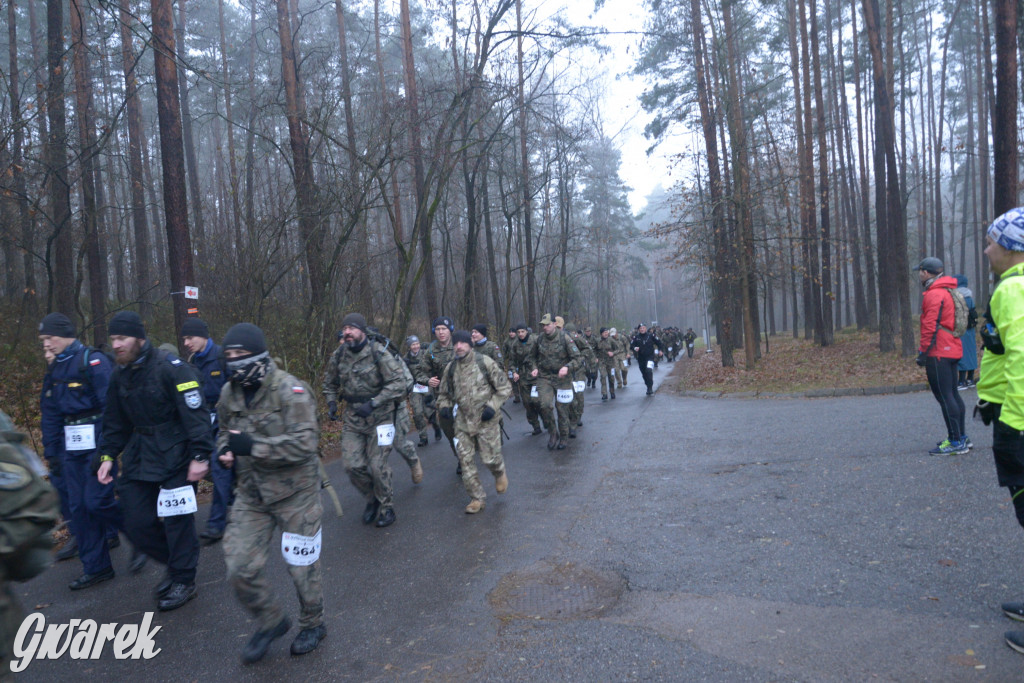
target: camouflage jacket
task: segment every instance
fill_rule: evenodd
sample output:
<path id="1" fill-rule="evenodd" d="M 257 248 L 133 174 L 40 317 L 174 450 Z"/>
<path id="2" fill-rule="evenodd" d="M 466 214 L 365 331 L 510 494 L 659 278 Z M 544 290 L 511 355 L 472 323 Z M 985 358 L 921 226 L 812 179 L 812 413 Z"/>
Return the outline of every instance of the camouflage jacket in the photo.
<path id="1" fill-rule="evenodd" d="M 600 339 L 597 345 L 597 351 L 596 355 L 599 363 L 603 365 L 611 365 L 615 364 L 616 358 L 620 352 L 620 346 L 616 343 L 615 339 L 610 336 L 609 337 Z M 608 352 L 612 352 L 613 356 L 608 356 Z"/>
<path id="2" fill-rule="evenodd" d="M 482 345 L 473 345 L 474 352 L 483 354 L 490 358 L 500 367 L 503 367 L 503 356 L 497 344 L 489 339 L 486 339 Z"/>
<path id="3" fill-rule="evenodd" d="M 375 408 L 368 418 L 360 418 L 351 409 L 344 412 L 344 429 L 364 433 L 372 433 L 378 425 L 392 422 L 396 403 L 404 399 L 406 395 L 406 382 L 400 360 L 374 341 L 368 340 L 361 350 L 353 352 L 346 346 L 339 347 L 332 356 L 325 373 L 323 394 L 328 402 L 344 399 L 350 406 L 374 400 Z"/>
<path id="4" fill-rule="evenodd" d="M 531 334 L 524 340 L 518 340 L 511 350 L 508 361 L 510 370 L 520 375 L 520 382 L 524 383 L 528 386 L 532 385 L 534 379 L 529 376 L 530 371 L 534 368 L 533 361 L 534 348 L 536 344 L 537 335 Z"/>
<path id="5" fill-rule="evenodd" d="M 585 368 L 581 368 L 580 372 L 591 372 L 596 371 L 597 365 L 597 359 L 593 348 L 588 341 L 583 335 L 578 335 L 572 338 L 585 361 Z"/>
<path id="6" fill-rule="evenodd" d="M 507 370 L 512 369 L 512 357 L 514 345 L 518 342 L 518 338 L 506 338 L 501 346 L 503 361 L 503 367 Z"/>
<path id="7" fill-rule="evenodd" d="M 447 347 L 442 347 L 438 341 L 434 340 L 421 353 L 421 361 L 417 370 L 413 370 L 416 381 L 421 384 L 427 384 L 431 377 L 440 377 L 448 363 L 454 358 L 454 344 L 450 343 Z"/>
<path id="8" fill-rule="evenodd" d="M 218 454 L 227 449 L 230 430 L 248 433 L 253 439 L 252 455 L 236 457 L 233 465 L 236 475 L 236 493 L 246 500 L 272 504 L 287 498 L 296 492 L 320 485 L 318 446 L 319 430 L 316 414 L 316 402 L 308 385 L 278 368 L 271 362 L 268 373 L 247 406 L 243 389 L 229 382 L 223 387 L 217 407 L 221 428 L 217 438 Z"/>
<path id="9" fill-rule="evenodd" d="M 624 334 L 620 334 L 613 338 L 612 338 L 617 347 L 616 359 L 623 360 L 631 356 L 631 350 L 629 344 L 629 340 Z"/>
<path id="10" fill-rule="evenodd" d="M 583 360 L 578 349 L 566 333 L 557 329 L 553 334 L 549 335 L 544 333 L 537 335 L 537 341 L 534 347 L 532 356 L 533 368 L 538 369 L 538 377 L 544 377 L 553 378 L 557 376 L 561 367 L 568 367 L 569 378 L 581 367 Z"/>
<path id="11" fill-rule="evenodd" d="M 463 359 L 454 359 L 441 378 L 437 402 L 439 410 L 448 407 L 458 406 L 455 416 L 455 430 L 469 434 L 478 434 L 489 426 L 499 424 L 501 407 L 510 396 L 512 388 L 501 366 L 484 355 L 477 356 L 476 352 L 471 350 Z M 481 417 L 485 405 L 492 408 L 496 415 L 489 422 L 484 422 Z"/>

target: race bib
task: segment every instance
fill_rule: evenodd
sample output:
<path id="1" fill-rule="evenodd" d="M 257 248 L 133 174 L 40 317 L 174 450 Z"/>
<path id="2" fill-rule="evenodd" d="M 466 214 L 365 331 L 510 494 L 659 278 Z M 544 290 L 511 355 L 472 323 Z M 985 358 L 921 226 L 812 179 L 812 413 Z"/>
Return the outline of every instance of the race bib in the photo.
<path id="1" fill-rule="evenodd" d="M 288 532 L 282 533 L 281 542 L 282 555 L 287 563 L 294 566 L 307 566 L 313 564 L 319 559 L 322 545 L 321 538 L 321 530 L 317 530 L 316 536 L 310 537 Z"/>
<path id="2" fill-rule="evenodd" d="M 623 360 L 622 363 L 624 368 L 628 368 L 628 362 L 627 360 Z"/>
<path id="3" fill-rule="evenodd" d="M 669 346 L 668 348 L 668 352 L 672 352 L 673 351 L 673 347 Z"/>
<path id="4" fill-rule="evenodd" d="M 576 393 L 583 393 L 586 388 L 586 381 L 573 381 L 573 388 Z"/>
<path id="5" fill-rule="evenodd" d="M 530 397 L 533 398 L 539 398 L 539 395 L 538 390 L 536 386 L 532 386 L 531 388 Z"/>
<path id="6" fill-rule="evenodd" d="M 377 440 L 378 446 L 382 447 L 391 446 L 393 443 L 395 435 L 395 428 L 394 424 L 384 424 L 376 427 L 377 433 Z"/>
<path id="7" fill-rule="evenodd" d="M 513 379 L 514 373 L 512 370 L 508 371 L 508 377 L 509 379 Z"/>
<path id="8" fill-rule="evenodd" d="M 418 383 L 416 383 L 413 388 L 413 393 L 424 394 L 429 393 L 429 387 Z"/>
<path id="9" fill-rule="evenodd" d="M 649 360 L 646 365 L 647 369 L 654 369 L 654 362 L 653 360 Z"/>
<path id="10" fill-rule="evenodd" d="M 573 393 L 574 393 L 572 389 L 559 389 L 557 391 L 556 398 L 557 402 L 565 404 L 573 402 Z"/>
<path id="11" fill-rule="evenodd" d="M 195 491 L 191 485 L 186 485 L 181 487 L 169 490 L 161 488 L 157 499 L 157 511 L 158 517 L 166 517 L 197 513 L 197 505 Z"/>
<path id="12" fill-rule="evenodd" d="M 66 450 L 70 452 L 77 451 L 92 450 L 96 448 L 95 435 L 95 425 L 91 424 L 82 425 L 66 426 L 64 428 Z"/>
<path id="13" fill-rule="evenodd" d="M 615 377 L 615 368 L 610 368 L 609 371 L 611 377 Z"/>

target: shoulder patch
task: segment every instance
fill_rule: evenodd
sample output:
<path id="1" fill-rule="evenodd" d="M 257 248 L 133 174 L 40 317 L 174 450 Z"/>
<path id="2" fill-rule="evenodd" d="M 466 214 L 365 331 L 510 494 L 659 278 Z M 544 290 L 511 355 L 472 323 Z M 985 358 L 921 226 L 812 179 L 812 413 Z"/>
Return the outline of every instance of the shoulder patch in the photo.
<path id="1" fill-rule="evenodd" d="M 171 364 L 176 366 L 178 365 L 182 365 L 183 362 L 179 359 L 175 358 L 169 359 Z"/>
<path id="2" fill-rule="evenodd" d="M 82 386 L 82 384 L 77 382 L 69 382 L 67 386 L 70 388 L 78 388 Z"/>
<path id="3" fill-rule="evenodd" d="M 189 408 L 194 410 L 199 408 L 202 404 L 202 397 L 197 389 L 190 390 L 184 394 L 185 403 Z"/>
<path id="4" fill-rule="evenodd" d="M 219 370 L 209 372 L 210 376 L 219 376 L 221 375 L 221 371 Z"/>
<path id="5" fill-rule="evenodd" d="M 89 365 L 91 366 L 95 366 L 100 365 L 102 361 L 98 358 L 89 361 Z"/>
<path id="6" fill-rule="evenodd" d="M 31 476 L 27 469 L 21 466 L 10 463 L 2 462 L 0 465 L 0 490 L 6 490 L 11 491 L 20 489 L 31 483 Z"/>
<path id="7" fill-rule="evenodd" d="M 179 392 L 183 392 L 191 389 L 195 389 L 199 387 L 198 382 L 194 381 L 191 381 L 179 384 L 176 387 Z"/>
<path id="8" fill-rule="evenodd" d="M 292 388 L 292 392 L 296 394 L 301 394 L 305 393 L 305 389 L 301 386 L 293 386 Z"/>

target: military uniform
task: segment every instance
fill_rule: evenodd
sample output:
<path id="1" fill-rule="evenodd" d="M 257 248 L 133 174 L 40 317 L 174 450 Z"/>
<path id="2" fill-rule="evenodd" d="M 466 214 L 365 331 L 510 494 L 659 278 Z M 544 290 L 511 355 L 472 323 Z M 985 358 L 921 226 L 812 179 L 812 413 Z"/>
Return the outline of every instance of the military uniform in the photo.
<path id="1" fill-rule="evenodd" d="M 414 374 L 416 382 L 422 385 L 427 385 L 431 377 L 440 377 L 448 363 L 454 359 L 454 346 L 451 342 L 448 346 L 443 346 L 435 339 L 421 354 L 424 356 Z M 437 414 L 437 421 L 443 433 L 448 440 L 454 454 L 458 457 L 454 442 L 454 422 Z M 436 399 L 438 391 L 434 389 L 431 394 Z"/>
<path id="2" fill-rule="evenodd" d="M 629 340 L 625 335 L 619 335 L 617 334 L 612 337 L 618 349 L 616 357 L 618 373 L 617 374 L 618 385 L 620 389 L 628 384 L 628 359 L 630 355 Z"/>
<path id="3" fill-rule="evenodd" d="M 115 537 L 122 524 L 121 512 L 114 495 L 114 483 L 100 484 L 92 470 L 92 461 L 103 434 L 103 415 L 113 363 L 102 352 L 86 347 L 76 339 L 55 358 L 44 377 L 40 405 L 44 455 L 50 463 L 51 480 L 59 491 L 63 487 L 62 512 L 78 544 L 78 551 L 86 577 L 112 571 L 107 536 Z"/>
<path id="4" fill-rule="evenodd" d="M 585 407 L 585 393 L 591 368 L 596 367 L 596 358 L 588 343 L 576 332 L 567 333 L 571 341 L 576 347 L 579 352 L 581 361 L 580 365 L 573 375 L 573 381 L 574 394 L 570 412 L 570 438 L 575 438 L 575 426 L 582 426 L 582 417 Z"/>
<path id="5" fill-rule="evenodd" d="M 542 332 L 537 337 L 537 342 L 533 348 L 532 365 L 538 372 L 536 381 L 539 397 L 539 411 L 545 427 L 551 436 L 548 448 L 565 447 L 565 441 L 568 437 L 571 423 L 570 416 L 573 393 L 572 378 L 581 366 L 581 357 L 576 346 L 562 330 L 555 329 L 551 334 Z M 569 370 L 565 377 L 559 377 L 559 371 L 563 366 Z M 557 401 L 559 391 L 569 398 Z M 557 425 L 554 421 L 557 413 Z"/>
<path id="6" fill-rule="evenodd" d="M 250 434 L 253 441 L 250 455 L 235 456 L 236 496 L 225 533 L 224 548 L 228 578 L 240 602 L 258 622 L 261 630 L 268 630 L 282 621 L 284 613 L 276 601 L 264 568 L 272 551 L 275 529 L 302 537 L 304 548 L 320 535 L 322 522 L 320 498 L 321 478 L 317 447 L 319 434 L 315 400 L 307 385 L 268 361 L 268 371 L 259 388 L 246 400 L 246 391 L 230 383 L 224 386 L 216 409 L 223 426 L 218 438 L 218 452 L 228 450 L 229 430 Z M 322 625 L 324 610 L 320 560 L 307 563 L 303 557 L 281 546 L 300 601 L 299 626 L 304 630 Z"/>
<path id="7" fill-rule="evenodd" d="M 473 348 L 474 352 L 479 353 L 488 357 L 497 364 L 499 368 L 503 368 L 503 358 L 502 353 L 497 344 L 489 339 L 486 338 L 478 344 L 473 344 Z"/>
<path id="8" fill-rule="evenodd" d="M 49 565 L 52 542 L 51 532 L 58 519 L 60 508 L 57 492 L 42 478 L 44 470 L 37 456 L 23 444 L 24 435 L 16 432 L 7 415 L 0 411 L 0 679 L 8 672 L 16 636 L 23 618 L 23 612 L 14 597 L 9 584 L 13 581 L 25 581 L 39 574 Z"/>
<path id="9" fill-rule="evenodd" d="M 518 340 L 514 329 L 510 330 L 511 335 L 503 341 L 501 346 L 502 360 L 502 366 L 512 386 L 514 403 L 519 403 L 521 399 L 519 388 L 519 383 L 512 380 L 512 361 L 511 357 L 513 347 Z"/>
<path id="10" fill-rule="evenodd" d="M 533 368 L 533 354 L 537 336 L 530 333 L 525 340 L 517 339 L 509 357 L 510 372 L 519 375 L 518 386 L 528 422 L 534 428 L 534 434 L 540 433 L 539 396 L 534 397 L 536 381 L 530 376 L 530 372 Z"/>
<path id="11" fill-rule="evenodd" d="M 596 356 L 600 371 L 600 378 L 602 399 L 606 399 L 609 394 L 615 399 L 616 377 L 622 368 L 621 363 L 617 358 L 619 346 L 610 335 L 600 339 L 597 344 Z"/>
<path id="12" fill-rule="evenodd" d="M 219 423 L 215 408 L 226 380 L 221 347 L 208 338 L 203 350 L 190 356 L 188 360 L 195 370 L 202 385 L 204 399 L 211 414 L 211 425 L 213 437 L 217 438 Z M 226 524 L 227 510 L 233 500 L 234 472 L 221 465 L 217 458 L 212 458 L 210 466 L 214 489 L 207 525 L 207 533 L 212 532 L 216 535 L 223 532 Z"/>
<path id="13" fill-rule="evenodd" d="M 333 354 L 325 375 L 323 392 L 328 402 L 344 399 L 349 405 L 344 414 L 341 446 L 343 463 L 352 483 L 371 505 L 377 506 L 382 513 L 393 509 L 392 472 L 387 461 L 391 446 L 378 446 L 378 426 L 395 425 L 396 403 L 404 399 L 406 391 L 401 362 L 374 340 L 366 339 L 358 352 L 343 345 Z M 356 414 L 355 407 L 369 402 L 373 410 L 366 418 Z"/>
<path id="14" fill-rule="evenodd" d="M 461 359 L 456 358 L 445 371 L 439 386 L 438 410 L 453 410 L 456 447 L 461 466 L 463 483 L 472 500 L 481 502 L 487 497 L 478 476 L 474 458 L 478 452 L 484 464 L 498 480 L 506 473 L 502 455 L 502 439 L 499 414 L 503 405 L 511 394 L 511 387 L 501 366 L 489 358 L 471 350 Z M 490 419 L 484 421 L 483 414 L 486 408 L 490 409 Z M 500 487 L 498 493 L 504 492 L 504 488 Z"/>
<path id="15" fill-rule="evenodd" d="M 429 389 L 426 384 L 422 384 L 418 382 L 408 399 L 413 415 L 413 425 L 420 435 L 420 445 L 426 445 L 428 437 L 427 430 L 435 410 L 433 405 L 428 406 L 425 399 L 429 395 Z M 403 360 L 415 379 L 417 375 L 418 368 L 424 356 L 423 350 L 414 355 L 410 351 L 405 355 Z"/>

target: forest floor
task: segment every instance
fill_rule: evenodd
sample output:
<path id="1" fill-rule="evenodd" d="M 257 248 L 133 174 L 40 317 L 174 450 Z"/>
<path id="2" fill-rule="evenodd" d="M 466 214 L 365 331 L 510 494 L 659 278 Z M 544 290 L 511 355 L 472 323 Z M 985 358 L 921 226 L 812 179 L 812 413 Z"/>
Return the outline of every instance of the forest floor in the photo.
<path id="1" fill-rule="evenodd" d="M 664 387 L 676 391 L 690 390 L 733 393 L 756 391 L 776 393 L 790 393 L 829 388 L 859 388 L 921 384 L 926 382 L 924 370 L 916 365 L 913 357 L 901 357 L 898 352 L 881 353 L 878 349 L 878 333 L 849 329 L 836 332 L 834 345 L 822 348 L 811 341 L 780 335 L 769 338 L 769 352 L 765 352 L 763 339 L 761 349 L 763 354 L 752 371 L 744 370 L 743 349 L 734 351 L 735 367 L 722 367 L 718 352 L 707 353 L 698 347 L 692 360 L 683 357 L 677 361 Z"/>

